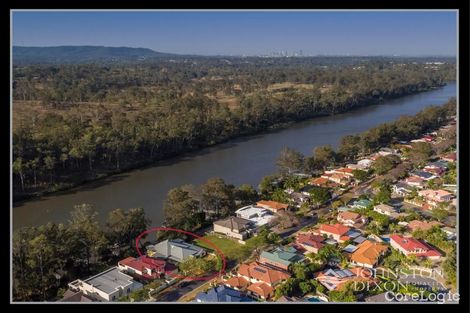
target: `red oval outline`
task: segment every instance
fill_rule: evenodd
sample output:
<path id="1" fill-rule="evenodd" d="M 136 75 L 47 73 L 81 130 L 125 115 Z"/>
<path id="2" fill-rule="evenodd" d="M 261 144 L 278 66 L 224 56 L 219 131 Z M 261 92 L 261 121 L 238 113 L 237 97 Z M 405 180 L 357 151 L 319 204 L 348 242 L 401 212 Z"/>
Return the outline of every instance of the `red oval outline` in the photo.
<path id="1" fill-rule="evenodd" d="M 216 245 L 210 241 L 196 234 L 179 229 L 174 228 L 162 227 L 156 227 L 147 230 L 143 232 L 136 237 L 135 243 L 137 252 L 140 257 L 144 256 L 140 250 L 139 245 L 140 240 L 143 236 L 153 232 L 162 231 L 173 231 L 189 235 L 194 237 L 203 241 L 213 248 L 214 248 L 217 253 L 222 259 L 222 268 L 217 273 L 213 274 L 208 277 L 197 277 L 185 276 L 177 274 L 166 272 L 169 276 L 176 278 L 181 278 L 186 279 L 203 281 L 204 280 L 209 280 L 225 273 L 226 265 L 226 259 L 224 255 L 220 249 Z"/>

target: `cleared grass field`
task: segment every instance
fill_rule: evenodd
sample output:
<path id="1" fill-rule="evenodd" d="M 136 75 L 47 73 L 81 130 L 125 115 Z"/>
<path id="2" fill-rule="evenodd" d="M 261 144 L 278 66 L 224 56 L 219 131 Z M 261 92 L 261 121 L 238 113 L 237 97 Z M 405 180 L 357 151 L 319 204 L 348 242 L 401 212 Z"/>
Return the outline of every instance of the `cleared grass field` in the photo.
<path id="1" fill-rule="evenodd" d="M 245 245 L 239 243 L 235 240 L 230 239 L 211 234 L 203 237 L 218 247 L 224 255 L 228 260 L 242 261 L 249 257 L 255 249 L 266 245 L 262 238 L 258 236 L 251 238 L 247 240 Z M 209 250 L 213 250 L 213 248 L 205 242 L 201 240 L 194 240 L 200 246 L 208 249 Z"/>

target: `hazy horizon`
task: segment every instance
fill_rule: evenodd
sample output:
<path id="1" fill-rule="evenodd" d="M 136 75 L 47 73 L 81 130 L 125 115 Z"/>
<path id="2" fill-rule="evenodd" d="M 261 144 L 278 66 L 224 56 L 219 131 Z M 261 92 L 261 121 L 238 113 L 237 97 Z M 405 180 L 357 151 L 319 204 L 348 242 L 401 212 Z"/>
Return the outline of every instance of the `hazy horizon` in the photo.
<path id="1" fill-rule="evenodd" d="M 457 43 L 457 11 L 280 11 L 138 11 L 18 11 L 12 10 L 12 42 L 13 46 L 36 47 L 77 46 L 93 46 L 145 48 L 160 52 L 190 55 L 213 56 L 255 56 L 287 53 L 308 56 L 416 56 L 456 57 Z"/>

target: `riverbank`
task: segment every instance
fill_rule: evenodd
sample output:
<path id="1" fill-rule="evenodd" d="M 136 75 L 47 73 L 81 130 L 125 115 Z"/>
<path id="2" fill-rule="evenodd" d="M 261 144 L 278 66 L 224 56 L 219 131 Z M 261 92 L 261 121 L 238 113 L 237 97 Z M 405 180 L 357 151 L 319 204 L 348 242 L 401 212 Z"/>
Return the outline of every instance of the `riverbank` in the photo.
<path id="1" fill-rule="evenodd" d="M 304 121 L 314 120 L 321 117 L 330 116 L 335 116 L 350 112 L 353 112 L 361 108 L 377 105 L 381 104 L 388 100 L 397 99 L 441 88 L 447 85 L 448 81 L 441 86 L 432 86 L 417 93 L 406 94 L 399 96 L 376 99 L 372 99 L 355 106 L 348 110 L 344 110 L 334 114 L 317 114 L 311 117 L 281 123 L 277 123 L 259 131 L 243 132 L 235 136 L 228 137 L 214 143 L 187 148 L 176 153 L 170 154 L 155 160 L 134 162 L 119 169 L 112 169 L 99 172 L 90 177 L 88 173 L 83 176 L 83 172 L 78 173 L 73 175 L 74 180 L 70 181 L 57 183 L 53 186 L 40 190 L 19 194 L 14 192 L 13 199 L 14 205 L 18 205 L 24 202 L 31 201 L 46 196 L 51 196 L 66 191 L 71 191 L 76 188 L 84 186 L 88 184 L 109 178 L 116 175 L 128 173 L 135 170 L 158 165 L 173 158 L 182 157 L 202 150 L 206 148 L 212 147 L 226 143 L 236 139 L 240 139 L 256 135 L 264 135 L 276 131 L 282 130 Z"/>
<path id="2" fill-rule="evenodd" d="M 380 105 L 366 107 L 342 114 L 317 118 L 293 124 L 285 129 L 269 132 L 263 135 L 248 136 L 211 147 L 152 165 L 94 181 L 75 188 L 34 199 L 29 201 L 17 202 L 11 210 L 13 217 L 13 228 L 17 229 L 26 226 L 38 226 L 51 221 L 59 223 L 66 222 L 70 219 L 70 213 L 77 204 L 86 203 L 91 204 L 99 213 L 98 219 L 104 223 L 109 212 L 116 208 L 128 209 L 142 207 L 156 226 L 164 222 L 163 204 L 170 189 L 187 184 L 200 185 L 212 177 L 218 177 L 237 186 L 245 183 L 256 187 L 262 178 L 274 172 L 277 157 L 284 147 L 289 147 L 310 156 L 313 148 L 329 144 L 336 147 L 344 136 L 360 133 L 376 126 L 396 119 L 403 115 L 413 115 L 428 106 L 445 102 L 456 94 L 456 85 L 451 83 L 443 88 L 398 99 L 384 102 Z"/>

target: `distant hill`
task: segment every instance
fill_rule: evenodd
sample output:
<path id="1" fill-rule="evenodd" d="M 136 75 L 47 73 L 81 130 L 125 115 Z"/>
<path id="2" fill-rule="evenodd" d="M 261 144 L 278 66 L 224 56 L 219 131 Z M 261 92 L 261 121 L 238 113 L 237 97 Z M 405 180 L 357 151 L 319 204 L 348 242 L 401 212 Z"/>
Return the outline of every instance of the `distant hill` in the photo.
<path id="1" fill-rule="evenodd" d="M 128 62 L 145 61 L 143 60 L 165 57 L 176 57 L 180 55 L 157 52 L 150 49 L 144 48 L 116 47 L 94 46 L 66 46 L 44 47 L 35 47 L 13 46 L 13 64 L 33 64 L 44 63 L 48 64 L 71 63 L 91 63 Z"/>

